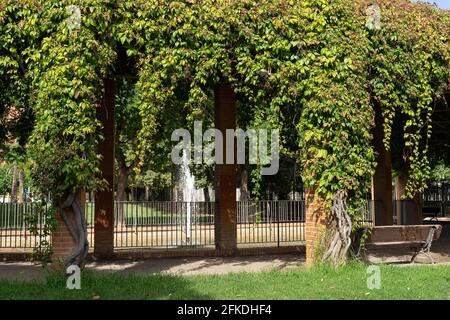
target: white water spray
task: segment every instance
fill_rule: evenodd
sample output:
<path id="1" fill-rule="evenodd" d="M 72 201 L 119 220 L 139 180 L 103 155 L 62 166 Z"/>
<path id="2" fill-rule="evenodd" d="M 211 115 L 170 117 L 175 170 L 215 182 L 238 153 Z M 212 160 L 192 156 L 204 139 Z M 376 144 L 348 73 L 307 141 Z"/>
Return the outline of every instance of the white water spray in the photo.
<path id="1" fill-rule="evenodd" d="M 191 241 L 191 232 L 192 210 L 192 203 L 197 201 L 196 197 L 197 193 L 195 187 L 195 178 L 192 174 L 189 168 L 189 163 L 186 151 L 183 151 L 182 161 L 181 166 L 181 172 L 182 188 L 183 200 L 186 204 L 186 226 L 185 230 L 186 236 L 186 241 L 189 245 Z"/>

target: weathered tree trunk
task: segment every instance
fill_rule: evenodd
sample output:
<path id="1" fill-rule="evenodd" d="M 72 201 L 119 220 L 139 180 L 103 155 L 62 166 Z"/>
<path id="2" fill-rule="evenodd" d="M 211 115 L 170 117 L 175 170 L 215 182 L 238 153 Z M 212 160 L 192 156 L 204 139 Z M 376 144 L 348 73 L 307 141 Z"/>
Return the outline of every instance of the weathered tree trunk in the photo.
<path id="1" fill-rule="evenodd" d="M 13 170 L 12 183 L 11 190 L 11 194 L 10 201 L 13 203 L 17 203 L 18 186 L 19 188 L 18 181 L 19 170 L 17 166 L 18 165 L 14 165 Z"/>
<path id="2" fill-rule="evenodd" d="M 249 194 L 248 181 L 248 169 L 245 165 L 241 167 L 240 184 L 241 189 L 240 198 L 241 201 L 247 201 L 248 199 Z"/>
<path id="3" fill-rule="evenodd" d="M 348 215 L 347 198 L 347 194 L 343 191 L 339 191 L 335 193 L 331 210 L 329 229 L 329 233 L 325 234 L 325 252 L 322 257 L 322 261 L 331 263 L 336 266 L 345 263 L 351 243 L 351 237 L 352 225 L 350 216 Z"/>
<path id="4" fill-rule="evenodd" d="M 76 265 L 80 267 L 84 265 L 88 252 L 89 247 L 88 238 L 87 226 L 85 218 L 85 213 L 84 204 L 78 203 L 76 193 L 70 193 L 59 205 L 59 210 L 62 218 L 68 229 L 75 244 L 74 248 L 69 256 L 65 259 L 65 270 L 72 265 Z M 67 212 L 69 208 L 73 213 L 74 217 L 72 220 Z"/>
<path id="5" fill-rule="evenodd" d="M 211 201 L 210 198 L 209 189 L 208 187 L 204 187 L 203 190 L 205 201 L 205 202 L 209 202 Z"/>
<path id="6" fill-rule="evenodd" d="M 25 189 L 24 176 L 24 171 L 22 168 L 18 168 L 18 181 L 19 185 L 18 196 L 18 201 L 19 203 L 23 203 L 25 200 L 24 187 Z"/>
<path id="7" fill-rule="evenodd" d="M 150 188 L 146 186 L 145 189 L 145 191 L 144 200 L 148 202 L 149 201 L 150 201 L 151 192 Z"/>
<path id="8" fill-rule="evenodd" d="M 249 171 L 246 165 L 242 165 L 241 167 L 240 178 L 240 201 L 248 201 L 249 197 L 248 178 Z M 250 220 L 249 205 L 245 204 L 241 204 L 241 215 L 240 219 L 242 219 L 242 222 L 249 222 Z"/>
<path id="9" fill-rule="evenodd" d="M 117 200 L 120 202 L 117 209 L 117 223 L 121 226 L 124 222 L 124 206 L 123 201 L 125 201 L 126 194 L 125 193 L 128 182 L 128 169 L 127 169 L 125 164 L 120 161 L 119 162 L 119 173 L 117 185 Z"/>

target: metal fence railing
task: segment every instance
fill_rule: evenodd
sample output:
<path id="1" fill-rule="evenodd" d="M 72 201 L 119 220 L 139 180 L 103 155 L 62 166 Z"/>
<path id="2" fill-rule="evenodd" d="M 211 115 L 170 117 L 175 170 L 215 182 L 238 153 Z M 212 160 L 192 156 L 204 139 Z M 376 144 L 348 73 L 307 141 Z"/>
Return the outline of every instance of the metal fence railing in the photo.
<path id="1" fill-rule="evenodd" d="M 85 207 L 85 216 L 87 225 L 88 237 L 89 246 L 92 248 L 94 245 L 94 229 L 95 207 L 94 202 L 86 202 Z"/>
<path id="2" fill-rule="evenodd" d="M 146 202 L 128 201 L 126 202 L 115 202 L 114 211 L 115 218 L 114 235 L 114 247 L 118 249 L 123 248 L 173 248 L 214 246 L 215 240 L 215 212 L 216 206 L 214 202 L 186 202 L 154 201 Z M 266 244 L 282 246 L 291 243 L 297 243 L 305 240 L 305 202 L 301 200 L 263 200 L 259 201 L 237 201 L 237 241 L 239 245 Z M 29 232 L 26 216 L 37 208 L 35 203 L 24 203 L 20 204 L 0 203 L 0 248 L 33 248 L 36 244 L 38 239 Z M 86 219 L 88 226 L 88 239 L 91 247 L 94 247 L 94 226 L 95 206 L 93 202 L 87 202 L 85 208 Z M 375 206 L 373 202 L 369 202 L 361 209 L 364 213 L 363 223 L 372 223 Z"/>
<path id="3" fill-rule="evenodd" d="M 121 202 L 115 201 L 115 229 L 114 248 L 171 248 L 213 246 L 215 242 L 214 228 L 215 218 L 215 202 L 187 202 L 155 201 L 147 202 L 129 201 Z M 304 241 L 304 201 L 266 201 L 237 201 L 237 244 L 249 244 L 268 243 L 282 245 L 280 243 Z M 94 203 L 86 203 L 86 213 L 88 224 L 88 229 L 93 231 Z M 93 232 L 89 232 L 91 239 L 89 243 L 93 243 Z"/>
<path id="4" fill-rule="evenodd" d="M 377 201 L 369 200 L 365 202 L 364 206 L 360 209 L 359 214 L 360 219 L 355 222 L 360 226 L 368 226 L 373 225 L 374 221 L 374 215 L 376 208 Z"/>
<path id="5" fill-rule="evenodd" d="M 277 200 L 263 200 L 259 201 L 237 201 L 237 240 L 238 244 L 275 243 L 279 246 L 283 243 L 296 242 L 305 240 L 305 206 L 303 201 Z"/>
<path id="6" fill-rule="evenodd" d="M 423 195 L 423 199 L 426 203 L 428 201 L 435 202 L 445 202 L 450 203 L 450 183 L 441 183 L 431 182 L 428 188 L 424 191 Z"/>
<path id="7" fill-rule="evenodd" d="M 203 246 L 214 245 L 214 226 L 215 202 L 187 202 L 154 201 L 150 202 L 115 202 L 115 235 L 114 244 L 115 248 L 134 247 L 167 248 L 173 248 L 191 246 Z"/>
<path id="8" fill-rule="evenodd" d="M 39 203 L 0 203 L 0 248 L 21 248 L 25 249 L 29 248 L 33 248 L 39 243 L 40 237 L 34 234 L 29 231 L 30 225 L 29 220 L 32 214 L 34 215 L 34 219 L 37 220 L 37 230 L 39 231 L 44 224 L 44 218 L 41 210 L 38 210 Z"/>

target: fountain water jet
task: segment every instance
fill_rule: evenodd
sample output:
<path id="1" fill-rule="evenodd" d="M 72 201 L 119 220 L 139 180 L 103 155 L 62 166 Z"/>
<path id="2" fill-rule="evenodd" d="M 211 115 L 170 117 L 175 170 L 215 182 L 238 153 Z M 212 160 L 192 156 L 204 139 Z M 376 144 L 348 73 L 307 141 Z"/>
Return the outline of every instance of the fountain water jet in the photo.
<path id="1" fill-rule="evenodd" d="M 183 196 L 183 200 L 186 204 L 186 225 L 185 229 L 186 239 L 186 243 L 189 244 L 191 243 L 192 229 L 191 231 L 192 213 L 192 203 L 198 200 L 196 197 L 197 194 L 195 186 L 195 178 L 191 172 L 189 167 L 189 163 L 187 155 L 185 150 L 183 150 L 182 162 L 181 167 L 182 192 Z"/>

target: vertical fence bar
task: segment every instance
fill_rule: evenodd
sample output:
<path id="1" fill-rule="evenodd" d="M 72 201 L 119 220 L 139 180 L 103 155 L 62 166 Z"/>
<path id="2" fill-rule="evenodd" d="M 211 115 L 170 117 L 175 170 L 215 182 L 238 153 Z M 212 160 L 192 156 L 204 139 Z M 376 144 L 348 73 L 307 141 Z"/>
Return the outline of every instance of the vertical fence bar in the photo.
<path id="1" fill-rule="evenodd" d="M 280 216 L 280 212 L 278 209 L 276 213 L 277 217 L 277 246 L 280 247 L 280 219 L 279 214 Z"/>
<path id="2" fill-rule="evenodd" d="M 4 225 L 5 225 L 4 221 L 5 211 L 6 213 L 5 204 L 3 203 L 1 204 L 0 205 L 0 248 L 4 247 L 3 241 L 4 235 Z"/>

